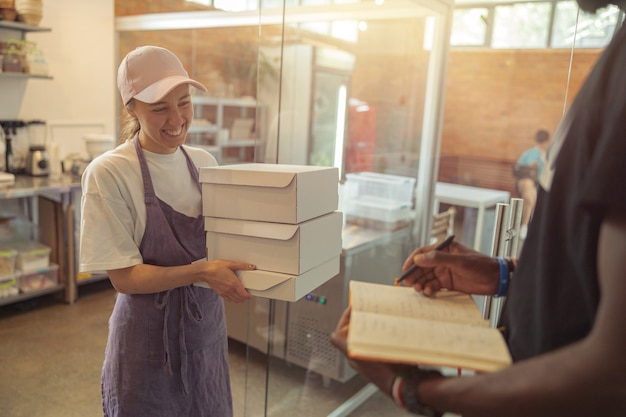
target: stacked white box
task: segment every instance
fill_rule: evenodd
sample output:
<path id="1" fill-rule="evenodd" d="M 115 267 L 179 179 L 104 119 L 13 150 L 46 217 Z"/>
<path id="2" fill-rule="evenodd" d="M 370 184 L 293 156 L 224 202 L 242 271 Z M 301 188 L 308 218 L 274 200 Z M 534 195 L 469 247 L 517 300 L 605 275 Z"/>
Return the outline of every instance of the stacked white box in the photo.
<path id="1" fill-rule="evenodd" d="M 327 167 L 252 163 L 246 164 L 200 168 L 200 179 L 202 186 L 204 216 L 281 223 L 296 224 L 338 210 L 338 172 L 337 168 Z"/>
<path id="2" fill-rule="evenodd" d="M 258 269 L 275 272 L 299 275 L 336 256 L 341 253 L 341 239 L 342 213 L 335 212 L 296 224 L 288 224 L 205 217 L 205 229 L 207 233 L 207 259 L 227 259 L 255 264 Z"/>
<path id="3" fill-rule="evenodd" d="M 292 165 L 258 164 L 247 164 L 200 168 L 200 179 L 202 187 L 203 212 L 207 237 L 207 259 L 227 259 L 255 264 L 258 270 L 237 272 L 244 285 L 253 295 L 288 301 L 296 301 L 339 273 L 339 259 L 341 252 L 342 213 L 336 211 L 338 204 L 338 172 L 337 168 Z"/>

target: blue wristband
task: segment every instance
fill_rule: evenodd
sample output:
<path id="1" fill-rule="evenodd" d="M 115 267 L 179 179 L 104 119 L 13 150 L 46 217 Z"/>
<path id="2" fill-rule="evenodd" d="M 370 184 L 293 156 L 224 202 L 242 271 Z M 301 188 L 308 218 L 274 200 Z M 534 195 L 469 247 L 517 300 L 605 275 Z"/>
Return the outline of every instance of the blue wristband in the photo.
<path id="1" fill-rule="evenodd" d="M 508 266 L 506 260 L 499 257 L 494 258 L 499 262 L 500 277 L 498 291 L 495 297 L 500 297 L 506 294 L 508 286 L 509 279 L 509 275 Z"/>

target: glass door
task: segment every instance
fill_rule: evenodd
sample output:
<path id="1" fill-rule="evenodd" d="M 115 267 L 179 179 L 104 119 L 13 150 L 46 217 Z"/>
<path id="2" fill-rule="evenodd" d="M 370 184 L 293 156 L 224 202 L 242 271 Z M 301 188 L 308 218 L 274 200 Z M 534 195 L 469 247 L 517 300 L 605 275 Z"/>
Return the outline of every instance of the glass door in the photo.
<path id="1" fill-rule="evenodd" d="M 415 246 L 428 242 L 433 207 L 431 194 L 437 170 L 451 5 L 444 2 L 389 1 L 346 4 L 306 5 L 281 8 L 282 27 L 260 26 L 260 50 L 277 68 L 278 78 L 259 81 L 257 99 L 265 105 L 268 124 L 264 162 L 271 163 L 334 166 L 340 169 L 340 211 L 344 212 L 343 243 L 339 274 L 296 302 L 257 300 L 253 312 L 264 311 L 267 317 L 248 330 L 252 338 L 264 333 L 268 354 L 247 362 L 246 402 L 243 412 L 244 416 L 400 416 L 406 414 L 356 374 L 339 352 L 330 344 L 329 337 L 348 302 L 348 282 L 354 280 L 392 284 L 406 257 Z M 269 20 L 275 14 L 272 9 L 260 9 L 261 20 Z"/>
<path id="2" fill-rule="evenodd" d="M 325 1 L 221 2 L 219 8 L 238 3 L 239 10 L 205 10 L 123 17 L 116 20 L 120 60 L 130 49 L 143 44 L 159 44 L 173 49 L 189 70 L 191 76 L 207 85 L 209 93 L 191 98 L 198 107 L 193 133 L 196 144 L 216 153 L 224 163 L 253 162 L 332 166 L 339 167 L 340 210 L 344 212 L 343 243 L 339 274 L 294 303 L 258 297 L 245 304 L 227 304 L 231 376 L 235 416 L 391 416 L 404 414 L 387 398 L 378 394 L 360 378 L 328 340 L 348 301 L 347 282 L 355 280 L 392 284 L 406 257 L 414 247 L 428 242 L 432 211 L 432 194 L 438 160 L 452 3 L 447 1 L 392 0 L 353 2 Z M 241 138 L 233 140 L 232 130 L 236 119 L 254 119 L 245 152 L 230 153 L 229 148 L 242 145 Z"/>
<path id="3" fill-rule="evenodd" d="M 338 168 L 342 178 L 344 163 L 344 150 L 346 133 L 349 77 L 340 73 L 335 73 L 319 69 L 314 72 L 313 81 L 313 104 L 311 134 L 311 141 L 309 153 L 309 164 L 319 166 L 334 166 Z"/>

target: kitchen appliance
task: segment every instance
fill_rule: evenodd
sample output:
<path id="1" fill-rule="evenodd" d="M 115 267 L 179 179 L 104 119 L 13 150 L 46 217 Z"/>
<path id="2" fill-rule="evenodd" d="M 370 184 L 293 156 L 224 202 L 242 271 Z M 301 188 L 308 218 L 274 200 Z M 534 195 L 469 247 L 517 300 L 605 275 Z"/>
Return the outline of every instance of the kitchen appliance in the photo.
<path id="1" fill-rule="evenodd" d="M 33 176 L 48 176 L 50 172 L 50 163 L 49 156 L 46 150 L 45 146 L 39 145 L 34 145 L 29 147 L 26 162 L 26 173 Z"/>
<path id="2" fill-rule="evenodd" d="M 114 143 L 115 139 L 113 135 L 107 134 L 89 134 L 84 136 L 85 146 L 90 159 L 91 160 L 105 152 L 109 150 L 114 148 Z"/>

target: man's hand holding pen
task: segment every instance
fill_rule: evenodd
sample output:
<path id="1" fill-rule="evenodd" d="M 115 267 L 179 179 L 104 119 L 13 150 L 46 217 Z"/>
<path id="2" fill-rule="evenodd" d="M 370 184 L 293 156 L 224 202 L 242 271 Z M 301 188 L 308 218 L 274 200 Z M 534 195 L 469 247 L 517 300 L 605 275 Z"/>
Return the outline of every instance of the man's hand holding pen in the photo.
<path id="1" fill-rule="evenodd" d="M 395 285 L 397 286 L 409 276 L 418 269 L 417 264 L 413 263 L 409 268 L 405 270 L 400 277 L 395 280 Z M 434 247 L 433 250 L 436 251 L 442 250 L 448 247 L 452 242 L 455 236 L 451 235 L 445 239 Z M 407 260 L 405 263 L 404 267 L 406 267 Z"/>
<path id="2" fill-rule="evenodd" d="M 416 249 L 407 259 L 404 263 L 402 276 L 396 280 L 396 285 L 403 281 L 405 286 L 411 286 L 428 296 L 432 295 L 442 289 L 454 290 L 472 294 L 491 295 L 496 294 L 498 287 L 499 265 L 495 258 L 486 255 L 464 246 L 454 240 L 454 236 L 450 236 L 437 245 L 431 245 Z"/>

